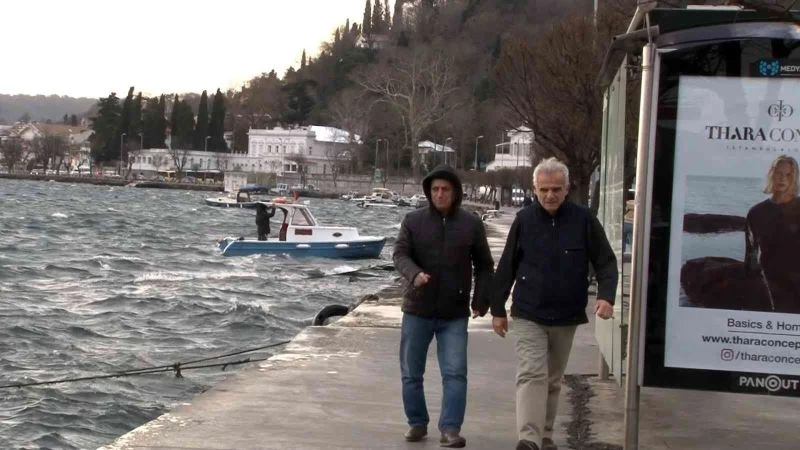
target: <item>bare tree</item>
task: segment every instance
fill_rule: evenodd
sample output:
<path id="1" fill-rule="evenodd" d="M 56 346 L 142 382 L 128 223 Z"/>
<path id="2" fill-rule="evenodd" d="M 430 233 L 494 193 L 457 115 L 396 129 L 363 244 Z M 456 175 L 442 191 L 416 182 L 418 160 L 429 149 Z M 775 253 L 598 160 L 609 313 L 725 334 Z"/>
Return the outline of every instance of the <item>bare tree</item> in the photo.
<path id="1" fill-rule="evenodd" d="M 332 133 L 333 141 L 330 148 L 326 149 L 325 156 L 331 168 L 331 174 L 334 186 L 337 187 L 337 182 L 338 176 L 343 167 L 349 166 L 353 156 L 352 147 L 355 141 L 353 133 L 342 130 L 337 130 Z"/>
<path id="2" fill-rule="evenodd" d="M 455 95 L 461 87 L 452 59 L 443 49 L 434 49 L 418 46 L 410 49 L 398 48 L 377 64 L 354 76 L 354 81 L 367 90 L 377 95 L 384 101 L 391 105 L 399 115 L 405 132 L 405 148 L 411 152 L 411 159 L 414 178 L 419 178 L 420 158 L 417 148 L 419 137 L 426 128 L 438 122 L 450 112 L 458 107 L 458 103 L 454 101 Z"/>
<path id="3" fill-rule="evenodd" d="M 68 146 L 66 138 L 61 135 L 49 133 L 46 132 L 41 138 L 37 137 L 31 143 L 32 152 L 36 161 L 42 164 L 45 169 L 54 168 L 59 171 L 64 159 L 68 154 Z"/>
<path id="4" fill-rule="evenodd" d="M 535 38 L 510 40 L 504 47 L 496 68 L 497 93 L 509 112 L 509 125 L 513 127 L 524 125 L 533 130 L 538 148 L 542 150 L 544 157 L 555 156 L 569 166 L 573 183 L 572 197 L 584 205 L 588 197 L 588 185 L 591 174 L 599 164 L 602 114 L 602 94 L 596 82 L 611 35 L 623 32 L 626 17 L 609 7 L 600 16 L 596 29 L 590 16 L 574 15 L 560 21 Z"/>
<path id="5" fill-rule="evenodd" d="M 24 163 L 28 157 L 28 149 L 26 144 L 21 139 L 15 138 L 9 138 L 3 141 L 0 141 L 0 157 L 2 157 L 2 161 L 9 173 L 13 173 L 16 170 L 17 166 Z"/>
<path id="6" fill-rule="evenodd" d="M 172 159 L 174 165 L 176 169 L 176 179 L 182 179 L 183 177 L 184 171 L 188 162 L 188 155 L 191 149 L 187 148 L 183 149 L 175 148 L 169 148 L 168 151 Z"/>
<path id="7" fill-rule="evenodd" d="M 307 177 L 309 161 L 306 156 L 300 153 L 294 153 L 286 156 L 285 159 L 292 162 L 296 163 L 298 167 L 298 172 L 300 176 L 300 183 L 303 188 L 305 188 L 307 181 Z"/>

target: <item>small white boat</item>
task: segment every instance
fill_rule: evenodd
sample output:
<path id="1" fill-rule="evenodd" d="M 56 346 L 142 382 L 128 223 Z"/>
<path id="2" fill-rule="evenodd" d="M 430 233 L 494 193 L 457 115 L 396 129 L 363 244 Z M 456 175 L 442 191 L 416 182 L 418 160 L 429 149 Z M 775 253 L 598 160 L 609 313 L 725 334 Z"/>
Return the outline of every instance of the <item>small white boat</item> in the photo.
<path id="1" fill-rule="evenodd" d="M 364 208 L 386 208 L 390 209 L 394 208 L 398 208 L 398 205 L 392 202 L 389 202 L 378 200 L 374 201 L 361 201 L 357 203 L 357 206 Z"/>
<path id="2" fill-rule="evenodd" d="M 219 247 L 224 256 L 242 256 L 256 254 L 287 254 L 293 256 L 311 256 L 331 258 L 378 258 L 385 244 L 387 237 L 371 236 L 360 236 L 357 229 L 353 227 L 322 226 L 311 213 L 306 204 L 293 203 L 289 200 L 262 203 L 269 207 L 273 206 L 284 215 L 277 237 L 262 241 L 240 237 L 226 237 L 219 242 Z"/>
<path id="3" fill-rule="evenodd" d="M 375 207 L 388 208 L 396 208 L 397 206 L 395 203 L 396 196 L 392 191 L 386 188 L 373 188 L 373 191 L 371 195 L 360 198 L 355 198 L 351 200 L 356 202 L 357 206 L 365 208 Z"/>
<path id="4" fill-rule="evenodd" d="M 244 208 L 253 209 L 259 201 L 267 201 L 268 199 L 256 195 L 266 192 L 266 189 L 261 187 L 252 187 L 254 188 L 243 187 L 234 194 L 225 196 L 205 198 L 205 203 L 210 206 L 229 208 Z M 256 196 L 251 196 L 251 194 L 255 194 Z"/>

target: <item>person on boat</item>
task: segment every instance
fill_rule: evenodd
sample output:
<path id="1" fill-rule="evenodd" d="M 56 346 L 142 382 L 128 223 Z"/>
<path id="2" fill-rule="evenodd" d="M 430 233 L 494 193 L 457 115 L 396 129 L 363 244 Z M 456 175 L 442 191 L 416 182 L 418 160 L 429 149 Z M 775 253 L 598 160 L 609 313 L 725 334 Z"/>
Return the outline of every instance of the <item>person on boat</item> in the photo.
<path id="1" fill-rule="evenodd" d="M 423 384 L 428 349 L 433 338 L 437 340 L 437 352 L 443 387 L 443 396 L 438 428 L 441 433 L 440 446 L 462 448 L 467 441 L 459 434 L 464 420 L 467 391 L 467 327 L 471 308 L 473 317 L 484 316 L 488 310 L 489 290 L 494 270 L 494 262 L 488 245 L 486 232 L 480 218 L 461 208 L 463 194 L 462 183 L 452 168 L 444 165 L 435 168 L 423 181 L 423 190 L 430 206 L 412 211 L 405 216 L 394 248 L 393 259 L 396 268 L 406 281 L 402 310 L 400 353 L 403 405 L 409 427 L 404 440 L 412 442 L 420 441 L 426 436 L 429 417 L 426 405 Z M 475 289 L 470 302 L 474 266 Z"/>
<path id="2" fill-rule="evenodd" d="M 256 208 L 256 221 L 258 236 L 258 240 L 267 240 L 267 238 L 270 233 L 270 218 L 274 216 L 276 211 L 275 206 L 268 207 L 263 203 L 257 203 Z"/>
<path id="3" fill-rule="evenodd" d="M 769 198 L 755 205 L 749 211 L 746 218 L 745 267 L 749 273 L 758 275 L 764 279 L 768 290 L 769 310 L 779 312 L 800 313 L 800 233 L 800 198 L 798 194 L 799 173 L 798 163 L 793 157 L 781 155 L 774 160 L 768 172 L 764 193 L 771 194 Z"/>

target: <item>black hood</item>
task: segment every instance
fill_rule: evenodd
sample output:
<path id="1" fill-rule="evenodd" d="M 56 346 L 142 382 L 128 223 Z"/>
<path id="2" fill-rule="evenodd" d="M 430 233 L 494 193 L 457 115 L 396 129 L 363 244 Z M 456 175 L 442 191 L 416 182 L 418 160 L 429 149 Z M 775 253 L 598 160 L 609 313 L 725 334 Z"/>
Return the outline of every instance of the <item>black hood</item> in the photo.
<path id="1" fill-rule="evenodd" d="M 431 186 L 433 179 L 444 179 L 449 181 L 453 184 L 454 190 L 454 196 L 453 211 L 461 206 L 463 195 L 463 189 L 461 181 L 455 171 L 450 166 L 442 164 L 435 167 L 423 180 L 423 191 L 431 207 L 433 207 L 433 203 L 431 197 Z"/>

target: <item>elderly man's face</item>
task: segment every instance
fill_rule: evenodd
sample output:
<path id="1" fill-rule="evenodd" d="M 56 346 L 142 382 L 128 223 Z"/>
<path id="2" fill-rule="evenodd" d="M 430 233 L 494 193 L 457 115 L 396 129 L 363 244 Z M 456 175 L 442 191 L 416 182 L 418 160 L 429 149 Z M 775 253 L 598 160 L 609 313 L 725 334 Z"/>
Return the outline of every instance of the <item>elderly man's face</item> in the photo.
<path id="1" fill-rule="evenodd" d="M 445 213 L 449 212 L 453 205 L 454 201 L 454 190 L 453 185 L 450 181 L 443 179 L 437 179 L 432 180 L 431 187 L 431 199 L 434 207 L 441 213 Z"/>
<path id="2" fill-rule="evenodd" d="M 534 183 L 535 194 L 538 201 L 547 212 L 554 215 L 558 210 L 565 200 L 568 193 L 568 188 L 564 174 L 559 172 L 551 173 L 542 172 L 538 174 Z"/>

